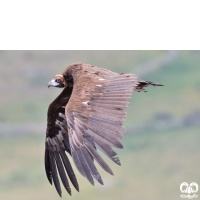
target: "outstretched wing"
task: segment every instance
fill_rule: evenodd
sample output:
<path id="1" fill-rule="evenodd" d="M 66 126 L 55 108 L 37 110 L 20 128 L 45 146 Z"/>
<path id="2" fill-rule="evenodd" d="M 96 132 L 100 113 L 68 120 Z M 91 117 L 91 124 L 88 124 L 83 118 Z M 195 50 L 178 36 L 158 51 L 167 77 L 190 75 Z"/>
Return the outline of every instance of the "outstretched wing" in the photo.
<path id="1" fill-rule="evenodd" d="M 111 72 L 107 70 L 100 70 L 98 67 L 98 72 L 94 73 L 91 73 L 87 71 L 83 71 L 81 75 L 77 78 L 75 80 L 71 97 L 66 107 L 65 111 L 66 119 L 68 126 L 69 143 L 70 145 L 72 158 L 77 168 L 82 175 L 87 178 L 92 185 L 94 184 L 93 176 L 99 183 L 103 184 L 101 177 L 93 161 L 94 158 L 102 168 L 109 173 L 114 174 L 110 168 L 97 152 L 97 148 L 109 157 L 113 161 L 120 166 L 120 162 L 118 157 L 116 157 L 117 153 L 113 151 L 112 147 L 123 148 L 122 144 L 118 141 L 123 137 L 121 133 L 125 132 L 125 128 L 123 126 L 123 122 L 126 116 L 126 112 L 124 109 L 128 107 L 128 100 L 131 96 L 132 92 L 136 87 L 138 83 L 137 77 L 132 74 L 119 74 Z"/>
<path id="2" fill-rule="evenodd" d="M 61 190 L 57 172 L 57 169 L 60 176 L 62 182 L 65 188 L 71 196 L 71 191 L 68 179 L 66 175 L 65 169 L 67 173 L 69 178 L 77 191 L 79 191 L 79 187 L 74 173 L 65 151 L 71 154 L 69 143 L 68 133 L 67 126 L 65 118 L 65 108 L 68 102 L 72 92 L 72 88 L 65 88 L 59 96 L 49 105 L 48 114 L 48 118 L 46 134 L 45 149 L 45 167 L 47 178 L 52 185 L 52 178 L 56 189 L 61 197 Z"/>

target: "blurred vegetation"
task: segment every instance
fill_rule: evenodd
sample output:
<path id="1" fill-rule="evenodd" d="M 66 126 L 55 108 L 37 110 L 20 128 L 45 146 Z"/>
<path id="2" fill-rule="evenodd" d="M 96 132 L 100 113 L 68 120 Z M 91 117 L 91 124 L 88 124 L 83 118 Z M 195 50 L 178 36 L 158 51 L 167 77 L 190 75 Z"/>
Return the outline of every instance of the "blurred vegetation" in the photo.
<path id="1" fill-rule="evenodd" d="M 73 189 L 71 198 L 63 188 L 63 199 L 104 199 L 115 200 L 122 199 L 126 200 L 133 199 L 141 200 L 145 199 L 180 199 L 179 185 L 185 181 L 189 183 L 194 182 L 200 183 L 199 171 L 200 167 L 199 155 L 200 149 L 199 143 L 200 137 L 199 133 L 200 123 L 199 113 L 200 109 L 200 81 L 199 77 L 200 71 L 200 51 L 178 51 L 175 56 L 169 57 L 168 61 L 159 63 L 158 67 L 149 70 L 157 59 L 169 55 L 169 51 L 0 51 L 0 161 L 0 199 L 38 200 L 51 199 L 60 199 L 55 190 L 47 181 L 44 169 L 44 146 L 47 110 L 50 102 L 62 91 L 56 88 L 47 89 L 47 84 L 55 75 L 61 73 L 68 64 L 75 62 L 83 62 L 118 72 L 138 73 L 141 79 L 148 80 L 164 84 L 164 87 L 148 88 L 148 93 L 134 93 L 128 110 L 128 116 L 125 122 L 126 132 L 123 140 L 124 150 L 117 150 L 122 164 L 121 168 L 106 158 L 114 172 L 115 176 L 111 176 L 99 168 L 104 182 L 104 187 L 96 183 L 95 188 L 75 170 L 79 181 L 80 194 Z M 147 69 L 147 73 L 142 73 Z"/>

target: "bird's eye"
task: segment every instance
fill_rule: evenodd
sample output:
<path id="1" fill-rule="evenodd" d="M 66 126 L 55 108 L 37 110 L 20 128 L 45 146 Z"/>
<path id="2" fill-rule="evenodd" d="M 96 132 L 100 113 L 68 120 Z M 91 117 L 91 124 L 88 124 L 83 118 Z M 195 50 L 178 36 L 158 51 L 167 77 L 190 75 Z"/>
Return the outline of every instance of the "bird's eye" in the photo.
<path id="1" fill-rule="evenodd" d="M 56 80 L 57 83 L 61 83 L 63 81 L 60 79 L 56 79 Z"/>

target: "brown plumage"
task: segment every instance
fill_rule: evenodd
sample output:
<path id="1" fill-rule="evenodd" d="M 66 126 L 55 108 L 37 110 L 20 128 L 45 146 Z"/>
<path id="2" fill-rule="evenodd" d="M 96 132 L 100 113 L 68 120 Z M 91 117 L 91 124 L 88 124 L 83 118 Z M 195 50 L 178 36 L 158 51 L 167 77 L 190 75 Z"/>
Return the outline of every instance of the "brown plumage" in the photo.
<path id="1" fill-rule="evenodd" d="M 101 177 L 93 161 L 95 160 L 104 170 L 113 175 L 112 171 L 105 161 L 100 156 L 97 149 L 101 151 L 117 164 L 120 165 L 120 161 L 111 147 L 124 148 L 119 139 L 123 138 L 122 134 L 126 129 L 122 126 L 126 116 L 126 112 L 124 109 L 128 107 L 129 100 L 133 91 L 145 91 L 143 88 L 149 85 L 158 86 L 163 86 L 160 84 L 139 80 L 135 75 L 123 73 L 119 74 L 105 69 L 95 67 L 91 65 L 80 63 L 74 63 L 67 67 L 62 74 L 56 75 L 48 85 L 48 87 L 57 87 L 64 88 L 60 95 L 49 105 L 48 113 L 48 117 L 45 146 L 45 167 L 48 180 L 52 185 L 52 179 L 59 195 L 61 196 L 61 191 L 60 182 L 58 178 L 58 173 L 66 190 L 71 196 L 71 191 L 67 175 L 71 181 L 76 190 L 79 191 L 79 186 L 72 168 L 65 151 L 71 155 L 75 165 L 79 172 L 94 186 L 94 178 L 101 184 L 103 184 Z"/>

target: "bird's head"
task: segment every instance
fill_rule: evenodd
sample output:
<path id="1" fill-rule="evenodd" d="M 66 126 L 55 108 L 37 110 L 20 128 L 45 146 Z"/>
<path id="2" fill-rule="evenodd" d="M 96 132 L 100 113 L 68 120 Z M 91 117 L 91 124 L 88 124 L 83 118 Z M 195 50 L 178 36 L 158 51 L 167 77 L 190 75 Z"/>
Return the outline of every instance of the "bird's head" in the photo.
<path id="1" fill-rule="evenodd" d="M 58 75 L 56 75 L 48 84 L 48 88 L 51 87 L 57 87 L 61 88 L 65 87 L 65 81 L 62 74 Z"/>

